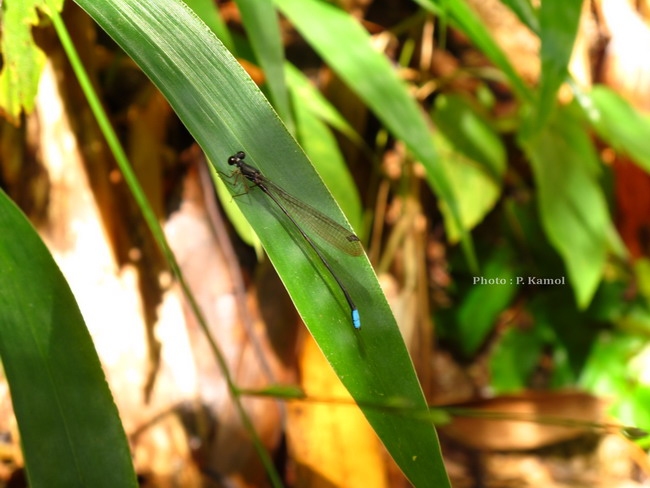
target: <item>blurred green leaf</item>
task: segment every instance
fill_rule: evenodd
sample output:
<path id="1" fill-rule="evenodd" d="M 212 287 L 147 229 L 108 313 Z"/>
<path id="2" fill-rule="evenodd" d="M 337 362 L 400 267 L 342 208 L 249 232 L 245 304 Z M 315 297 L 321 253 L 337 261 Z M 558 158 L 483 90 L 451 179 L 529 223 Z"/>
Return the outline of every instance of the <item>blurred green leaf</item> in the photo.
<path id="1" fill-rule="evenodd" d="M 502 2 L 510 8 L 517 16 L 523 24 L 524 24 L 535 33 L 539 33 L 540 29 L 538 14 L 537 10 L 532 5 L 530 0 L 502 0 Z"/>
<path id="2" fill-rule="evenodd" d="M 250 389 L 238 389 L 240 394 L 250 396 L 256 396 L 280 398 L 288 400 L 306 400 L 307 396 L 302 388 L 296 385 L 284 384 L 273 384 L 265 388 L 252 390 Z"/>
<path id="3" fill-rule="evenodd" d="M 557 92 L 562 83 L 566 81 L 568 74 L 568 66 L 573 50 L 573 46 L 579 25 L 582 8 L 583 0 L 569 0 L 561 2 L 542 2 L 540 9 L 541 74 L 535 121 L 533 123 L 533 131 L 543 130 L 557 104 Z"/>
<path id="4" fill-rule="evenodd" d="M 21 112 L 31 113 L 38 88 L 41 72 L 45 63 L 45 53 L 35 44 L 31 31 L 33 27 L 39 24 L 37 9 L 46 11 L 50 8 L 60 10 L 63 4 L 63 0 L 28 0 L 7 2 L 11 8 L 2 5 L 2 34 L 0 38 L 0 51 L 2 55 L 2 70 L 0 74 L 0 105 L 4 116 L 17 125 Z"/>
<path id="5" fill-rule="evenodd" d="M 137 487 L 127 440 L 92 341 L 70 289 L 47 249 L 25 217 L 0 189 L 0 270 L 0 353 L 18 423 L 30 486 L 57 487 Z"/>
<path id="6" fill-rule="evenodd" d="M 301 101 L 300 97 L 294 95 L 292 99 L 295 113 L 298 140 L 311 160 L 317 162 L 315 166 L 326 185 L 330 188 L 335 198 L 356 230 L 360 230 L 361 220 L 361 203 L 357 188 L 349 172 L 334 136 L 328 126 L 314 115 Z"/>
<path id="7" fill-rule="evenodd" d="M 637 426 L 643 429 L 650 429 L 650 412 L 647 407 L 650 402 L 650 385 L 646 384 L 642 384 L 628 390 L 627 395 L 618 393 L 615 402 L 610 409 L 610 413 L 625 424 Z"/>
<path id="8" fill-rule="evenodd" d="M 340 132 L 357 145 L 362 145 L 363 141 L 361 137 L 348 122 L 319 90 L 314 87 L 306 76 L 290 63 L 285 63 L 285 74 L 289 88 L 293 96 L 294 102 L 299 101 L 310 113 Z"/>
<path id="9" fill-rule="evenodd" d="M 435 109 L 432 117 L 438 129 L 442 131 L 455 150 L 464 154 L 470 159 L 481 165 L 486 173 L 499 185 L 507 167 L 505 147 L 498 135 L 489 124 L 464 97 L 457 95 L 443 95 L 437 97 L 435 101 Z"/>
<path id="10" fill-rule="evenodd" d="M 501 195 L 502 178 L 506 168 L 505 150 L 501 141 L 488 124 L 463 97 L 452 95 L 442 95 L 437 98 L 433 118 L 437 128 L 442 132 L 434 136 L 441 155 L 441 159 L 458 200 L 464 227 L 470 229 L 477 225 L 494 206 Z M 452 243 L 458 242 L 461 234 L 452 217 L 445 218 L 448 241 Z M 449 209 L 442 202 L 441 211 L 447 216 Z"/>
<path id="11" fill-rule="evenodd" d="M 542 350 L 549 342 L 548 332 L 537 325 L 529 330 L 510 329 L 503 334 L 491 355 L 489 363 L 491 382 L 490 382 L 495 394 L 502 394 L 516 392 L 526 389 L 529 385 L 529 381 L 539 362 Z"/>
<path id="12" fill-rule="evenodd" d="M 586 114 L 593 114 L 590 118 L 599 136 L 615 149 L 627 154 L 645 171 L 650 172 L 650 154 L 647 147 L 650 139 L 650 119 L 637 111 L 621 96 L 605 86 L 595 86 L 590 93 L 577 99 L 582 101 Z"/>
<path id="13" fill-rule="evenodd" d="M 449 142 L 439 133 L 434 136 L 441 155 L 441 161 L 447 173 L 448 178 L 456 192 L 458 196 L 458 204 L 461 211 L 464 228 L 471 229 L 482 221 L 485 216 L 494 206 L 498 200 L 501 193 L 501 184 L 485 166 L 470 159 L 450 146 Z M 447 233 L 447 238 L 450 243 L 456 243 L 460 238 L 460 231 L 452 218 L 445 218 L 444 222 Z M 441 211 L 446 217 L 450 217 L 450 210 L 443 201 L 439 206 Z"/>
<path id="14" fill-rule="evenodd" d="M 191 8 L 222 42 L 231 52 L 234 47 L 234 43 L 231 37 L 230 33 L 215 4 L 212 0 L 185 0 L 185 3 Z"/>
<path id="15" fill-rule="evenodd" d="M 608 395 L 617 394 L 627 387 L 628 379 L 628 366 L 633 357 L 644 347 L 645 341 L 638 337 L 613 333 L 602 333 L 598 338 L 591 351 L 581 375 L 580 382 L 582 386 L 599 395 Z"/>
<path id="16" fill-rule="evenodd" d="M 494 251 L 485 262 L 481 275 L 473 277 L 472 287 L 458 307 L 457 318 L 457 331 L 462 338 L 461 346 L 463 353 L 467 356 L 474 354 L 494 327 L 497 317 L 508 305 L 517 291 L 516 272 L 511 260 L 512 256 L 508 249 L 504 247 Z"/>
<path id="17" fill-rule="evenodd" d="M 623 423 L 646 429 L 650 428 L 650 415 L 647 408 L 650 397 L 650 382 L 646 375 L 650 354 L 646 339 L 628 334 L 603 333 L 592 350 L 584 369 L 580 382 L 582 386 L 599 395 L 605 396 L 613 400 L 609 410 L 614 415 Z"/>
<path id="18" fill-rule="evenodd" d="M 284 67 L 285 61 L 278 16 L 273 6 L 272 0 L 236 0 L 249 40 L 258 61 L 264 72 L 266 86 L 268 87 L 269 95 L 274 107 L 291 133 L 294 125 L 284 73 Z"/>
<path id="19" fill-rule="evenodd" d="M 532 139 L 520 138 L 520 143 L 529 157 L 535 176 L 539 197 L 539 210 L 542 223 L 549 240 L 562 256 L 579 306 L 584 308 L 588 305 L 596 290 L 602 276 L 608 250 L 616 247 L 615 231 L 609 215 L 604 194 L 597 181 L 598 159 L 590 139 L 577 119 L 566 109 L 559 112 L 553 121 Z"/>

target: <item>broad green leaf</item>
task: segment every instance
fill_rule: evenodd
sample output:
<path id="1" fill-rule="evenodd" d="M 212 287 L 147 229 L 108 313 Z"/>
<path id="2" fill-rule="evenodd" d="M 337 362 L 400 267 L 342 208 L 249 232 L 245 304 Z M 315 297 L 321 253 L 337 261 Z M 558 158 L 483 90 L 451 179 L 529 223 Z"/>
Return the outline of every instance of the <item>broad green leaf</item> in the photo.
<path id="1" fill-rule="evenodd" d="M 501 182 L 495 180 L 494 176 L 488 172 L 484 166 L 477 163 L 456 150 L 449 143 L 441 134 L 437 134 L 435 139 L 441 155 L 441 162 L 453 187 L 458 195 L 458 204 L 461 211 L 463 227 L 467 229 L 471 229 L 481 222 L 485 216 L 494 206 L 498 200 L 501 193 Z M 444 223 L 448 239 L 451 244 L 459 241 L 460 231 L 454 220 L 450 218 L 445 218 Z M 444 216 L 450 217 L 450 211 L 445 202 L 441 202 L 440 209 Z"/>
<path id="2" fill-rule="evenodd" d="M 448 207 L 460 228 L 462 221 L 456 198 L 440 162 L 426 119 L 408 90 L 406 84 L 399 79 L 395 70 L 386 57 L 375 50 L 367 33 L 353 17 L 332 5 L 318 0 L 274 0 L 282 12 L 313 48 L 349 87 L 376 115 L 394 136 L 404 142 L 408 148 L 425 167 L 427 174 L 427 180 L 437 195 Z M 473 268 L 477 268 L 472 244 L 469 235 L 463 230 L 462 244 L 466 257 Z"/>
<path id="3" fill-rule="evenodd" d="M 335 220 L 345 223 L 344 217 L 304 154 L 257 87 L 209 29 L 179 1 L 135 0 L 76 0 L 147 74 L 162 92 L 218 170 L 228 175 L 233 169 L 226 164 L 229 156 L 241 149 L 247 153 L 246 161 L 297 198 L 315 207 Z M 311 333 L 338 376 L 354 398 L 396 462 L 415 485 L 449 486 L 435 431 L 427 420 L 401 417 L 389 412 L 362 406 L 368 402 L 388 402 L 396 398 L 416 409 L 426 409 L 426 403 L 402 338 L 367 258 L 348 256 L 323 247 L 325 253 L 357 303 L 363 326 L 358 332 L 352 328 L 349 309 L 334 281 L 281 212 L 259 188 L 249 188 L 249 192 L 234 199 L 255 230 Z M 238 193 L 237 185 L 230 179 L 232 193 Z"/>
<path id="4" fill-rule="evenodd" d="M 603 192 L 597 181 L 599 162 L 590 139 L 583 129 L 582 124 L 566 109 L 561 112 L 532 139 L 520 139 L 520 143 L 529 157 L 534 172 L 538 193 L 540 218 L 550 241 L 563 258 L 579 306 L 583 308 L 589 304 L 602 277 L 608 249 L 612 249 L 615 232 L 611 221 Z"/>
<path id="5" fill-rule="evenodd" d="M 540 130 L 547 122 L 556 104 L 557 92 L 561 84 L 566 81 L 568 74 L 568 64 L 570 60 L 579 24 L 583 0 L 567 0 L 560 2 L 542 2 L 540 10 L 541 67 L 541 75 L 536 115 L 532 130 Z"/>
<path id="6" fill-rule="evenodd" d="M 18 423 L 30 486 L 39 487 L 137 487 L 127 440 L 92 341 L 75 300 L 63 276 L 43 243 L 25 217 L 4 193 L 0 190 L 0 273 L 0 352 Z"/>
<path id="7" fill-rule="evenodd" d="M 648 141 L 650 141 L 650 119 L 637 111 L 621 96 L 605 86 L 595 86 L 590 93 L 577 98 L 600 136 L 615 149 L 629 155 L 641 168 L 650 173 L 650 153 L 648 149 Z"/>
<path id="8" fill-rule="evenodd" d="M 477 225 L 494 206 L 501 195 L 502 178 L 506 168 L 505 150 L 500 139 L 489 126 L 462 97 L 441 95 L 437 98 L 433 118 L 434 122 L 443 135 L 437 134 L 435 139 L 437 143 L 446 172 L 458 198 L 464 227 L 470 229 Z M 457 242 L 460 236 L 459 230 L 452 218 L 445 218 L 445 225 L 450 243 Z M 443 201 L 441 209 L 446 216 L 448 210 Z"/>
<path id="9" fill-rule="evenodd" d="M 641 337 L 607 332 L 600 335 L 591 350 L 586 364 L 580 379 L 581 386 L 597 394 L 607 396 L 620 394 L 629 384 L 629 361 L 647 345 L 647 339 Z"/>
<path id="10" fill-rule="evenodd" d="M 456 95 L 442 95 L 436 97 L 435 106 L 432 116 L 437 128 L 441 131 L 457 151 L 462 152 L 470 159 L 480 164 L 493 180 L 500 183 L 506 169 L 506 153 L 502 141 L 489 124 L 464 97 Z"/>

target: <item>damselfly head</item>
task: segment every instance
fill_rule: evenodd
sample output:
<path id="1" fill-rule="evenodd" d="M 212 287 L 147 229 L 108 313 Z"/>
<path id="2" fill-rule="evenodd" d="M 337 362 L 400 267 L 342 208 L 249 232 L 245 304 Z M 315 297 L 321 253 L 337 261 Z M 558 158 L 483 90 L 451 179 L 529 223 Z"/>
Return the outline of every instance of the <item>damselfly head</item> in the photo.
<path id="1" fill-rule="evenodd" d="M 242 162 L 245 157 L 245 153 L 242 151 L 240 151 L 234 155 L 229 157 L 228 160 L 228 164 L 231 165 L 238 165 L 238 163 Z"/>

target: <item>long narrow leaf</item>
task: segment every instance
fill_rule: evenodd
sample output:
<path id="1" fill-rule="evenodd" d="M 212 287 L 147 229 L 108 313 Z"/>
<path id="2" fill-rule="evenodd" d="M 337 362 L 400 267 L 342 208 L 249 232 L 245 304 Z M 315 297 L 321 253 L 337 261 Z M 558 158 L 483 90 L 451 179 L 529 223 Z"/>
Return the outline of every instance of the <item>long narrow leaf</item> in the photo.
<path id="1" fill-rule="evenodd" d="M 583 0 L 570 0 L 562 2 L 543 2 L 540 11 L 541 63 L 542 61 L 539 96 L 534 124 L 534 130 L 539 130 L 546 124 L 556 104 L 557 91 L 562 83 L 568 78 L 568 66 L 579 24 Z"/>
<path id="2" fill-rule="evenodd" d="M 247 152 L 247 161 L 296 197 L 316 207 L 337 221 L 345 222 L 343 216 L 304 155 L 261 93 L 232 56 L 204 25 L 181 2 L 146 0 L 76 0 L 141 67 L 168 99 L 176 112 L 219 170 L 228 174 L 232 169 L 226 165 L 227 157 L 240 150 Z M 359 307 L 363 325 L 360 331 L 355 331 L 350 322 L 349 310 L 336 285 L 279 211 L 259 189 L 252 188 L 247 194 L 235 199 L 258 234 L 308 327 L 330 363 L 354 398 L 361 403 L 379 399 L 386 401 L 398 399 L 417 409 L 425 409 L 426 405 L 408 354 L 396 324 L 367 259 L 336 255 L 331 258 Z M 435 431 L 425 419 L 403 418 L 372 408 L 365 408 L 364 413 L 400 467 L 416 485 L 448 486 Z"/>
<path id="3" fill-rule="evenodd" d="M 277 14 L 271 0 L 238 0 L 237 3 L 242 16 L 242 20 L 247 30 L 248 36 L 258 61 L 265 72 L 265 79 L 273 105 L 287 127 L 293 128 L 293 116 L 290 108 L 289 97 L 284 76 L 284 67 L 285 61 Z"/>

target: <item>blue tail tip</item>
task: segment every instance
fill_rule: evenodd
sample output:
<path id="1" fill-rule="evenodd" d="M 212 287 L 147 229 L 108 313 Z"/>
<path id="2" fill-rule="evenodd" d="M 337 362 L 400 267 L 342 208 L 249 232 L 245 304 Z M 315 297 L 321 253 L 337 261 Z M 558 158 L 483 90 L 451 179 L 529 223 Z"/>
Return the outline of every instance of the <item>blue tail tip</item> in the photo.
<path id="1" fill-rule="evenodd" d="M 360 316 L 358 311 L 359 310 L 356 309 L 352 310 L 352 320 L 354 328 L 358 330 L 359 329 L 361 328 Z"/>

